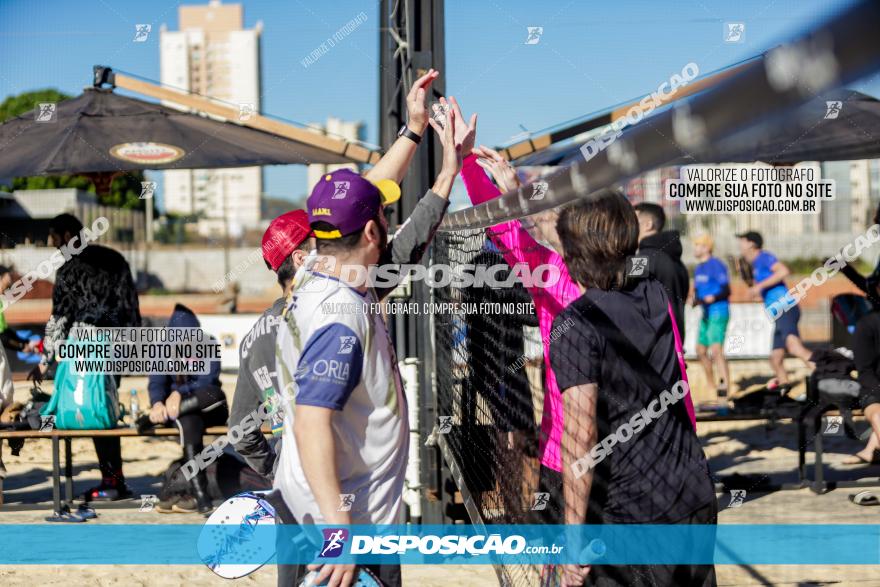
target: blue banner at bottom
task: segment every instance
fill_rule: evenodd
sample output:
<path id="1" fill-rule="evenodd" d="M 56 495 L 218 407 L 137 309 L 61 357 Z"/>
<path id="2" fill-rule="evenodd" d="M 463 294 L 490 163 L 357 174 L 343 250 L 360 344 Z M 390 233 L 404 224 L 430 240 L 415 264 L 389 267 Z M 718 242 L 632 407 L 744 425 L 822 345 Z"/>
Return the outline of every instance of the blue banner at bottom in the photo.
<path id="1" fill-rule="evenodd" d="M 695 564 L 880 565 L 880 525 L 619 525 L 587 526 L 491 525 L 304 526 L 263 524 L 177 525 L 109 525 L 93 523 L 67 526 L 0 524 L 0 564 L 195 564 L 222 565 L 335 563 L 384 564 L 602 564 L 629 565 L 666 564 Z"/>

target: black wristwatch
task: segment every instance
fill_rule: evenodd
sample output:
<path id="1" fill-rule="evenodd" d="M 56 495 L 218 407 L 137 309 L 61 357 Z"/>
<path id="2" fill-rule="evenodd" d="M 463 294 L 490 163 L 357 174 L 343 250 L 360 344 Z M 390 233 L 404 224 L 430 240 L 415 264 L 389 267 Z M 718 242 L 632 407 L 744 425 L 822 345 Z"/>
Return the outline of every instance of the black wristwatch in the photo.
<path id="1" fill-rule="evenodd" d="M 417 144 L 419 144 L 422 138 L 421 136 L 409 129 L 407 124 L 402 125 L 397 134 L 398 137 L 405 137 L 411 140 Z"/>

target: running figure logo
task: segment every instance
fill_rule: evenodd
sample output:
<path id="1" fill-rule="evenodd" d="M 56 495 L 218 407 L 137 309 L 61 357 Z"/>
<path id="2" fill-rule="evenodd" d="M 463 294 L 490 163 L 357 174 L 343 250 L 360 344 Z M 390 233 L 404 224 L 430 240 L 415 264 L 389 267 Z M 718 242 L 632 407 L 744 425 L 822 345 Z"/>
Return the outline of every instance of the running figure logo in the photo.
<path id="1" fill-rule="evenodd" d="M 357 337 L 348 335 L 349 336 L 340 336 L 340 347 L 336 354 L 351 354 L 354 348 Z"/>
<path id="2" fill-rule="evenodd" d="M 543 33 L 543 27 L 536 27 L 528 26 L 527 29 L 527 33 L 528 35 L 525 44 L 530 45 L 534 45 L 540 43 L 540 38 Z"/>
<path id="3" fill-rule="evenodd" d="M 445 434 L 451 431 L 452 425 L 452 416 L 440 416 L 438 430 L 440 434 Z"/>
<path id="4" fill-rule="evenodd" d="M 55 426 L 55 415 L 41 415 L 40 418 L 41 418 L 40 427 L 39 431 L 50 431 L 54 430 Z"/>
<path id="5" fill-rule="evenodd" d="M 823 433 L 825 435 L 840 435 L 842 431 L 841 427 L 843 423 L 843 416 L 829 416 L 825 418 L 825 427 Z"/>
<path id="6" fill-rule="evenodd" d="M 548 183 L 545 181 L 538 181 L 532 184 L 533 188 L 533 192 L 529 200 L 542 200 L 545 198 L 548 188 Z"/>
<path id="7" fill-rule="evenodd" d="M 645 277 L 647 272 L 648 258 L 646 257 L 630 257 L 627 261 L 628 265 L 629 265 L 627 273 L 629 277 Z"/>
<path id="8" fill-rule="evenodd" d="M 335 191 L 332 197 L 333 200 L 340 199 L 345 199 L 345 198 L 350 187 L 350 181 L 334 181 Z"/>
<path id="9" fill-rule="evenodd" d="M 538 511 L 545 510 L 549 502 L 549 492 L 539 492 L 533 494 L 533 502 L 531 508 L 534 511 Z"/>
<path id="10" fill-rule="evenodd" d="M 254 115 L 256 111 L 254 103 L 239 103 L 239 121 L 247 121 L 251 119 L 252 115 Z"/>
<path id="11" fill-rule="evenodd" d="M 348 530 L 344 529 L 322 529 L 324 537 L 323 546 L 318 558 L 335 558 L 341 555 L 345 542 L 348 538 Z"/>
<path id="12" fill-rule="evenodd" d="M 740 43 L 744 41 L 745 25 L 744 23 L 727 22 L 729 23 L 725 23 L 725 28 L 724 41 L 728 43 Z"/>
<path id="13" fill-rule="evenodd" d="M 155 191 L 157 186 L 157 182 L 151 181 L 145 181 L 141 183 L 141 193 L 138 199 L 149 199 L 153 197 Z"/>
<path id="14" fill-rule="evenodd" d="M 153 511 L 155 504 L 159 501 L 157 496 L 153 494 L 140 494 L 141 502 L 139 509 L 139 512 L 148 512 Z"/>
<path id="15" fill-rule="evenodd" d="M 733 489 L 730 491 L 731 497 L 730 501 L 727 507 L 730 508 L 738 508 L 742 506 L 747 495 L 747 491 L 742 489 Z"/>
<path id="16" fill-rule="evenodd" d="M 136 34 L 133 40 L 135 42 L 145 42 L 148 38 L 149 34 L 151 31 L 151 24 L 136 24 Z"/>
<path id="17" fill-rule="evenodd" d="M 355 494 L 339 494 L 340 500 L 340 505 L 337 511 L 351 511 L 355 498 Z"/>
<path id="18" fill-rule="evenodd" d="M 431 104 L 432 117 L 437 124 L 442 128 L 445 128 L 447 118 L 447 114 L 449 110 L 449 104 L 445 104 L 438 102 Z"/>
<path id="19" fill-rule="evenodd" d="M 742 349 L 744 345 L 744 336 L 740 335 L 732 335 L 727 338 L 727 348 L 725 352 L 728 354 L 732 354 L 739 353 Z"/>
<path id="20" fill-rule="evenodd" d="M 842 109 L 842 101 L 826 101 L 826 112 L 824 118 L 827 119 L 837 119 Z"/>
<path id="21" fill-rule="evenodd" d="M 35 109 L 35 121 L 39 123 L 49 123 L 57 121 L 57 103 L 38 103 Z"/>

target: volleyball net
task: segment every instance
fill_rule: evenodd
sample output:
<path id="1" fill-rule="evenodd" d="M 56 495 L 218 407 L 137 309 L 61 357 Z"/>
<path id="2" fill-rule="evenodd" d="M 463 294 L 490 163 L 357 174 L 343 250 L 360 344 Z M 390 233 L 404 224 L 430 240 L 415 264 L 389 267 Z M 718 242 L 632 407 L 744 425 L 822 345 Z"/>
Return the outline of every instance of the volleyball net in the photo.
<path id="1" fill-rule="evenodd" d="M 460 305 L 461 312 L 436 314 L 432 317 L 436 374 L 437 437 L 442 457 L 455 482 L 456 500 L 447 514 L 476 524 L 541 522 L 541 497 L 538 485 L 542 414 L 546 391 L 543 347 L 529 293 L 516 278 L 512 284 L 497 284 L 514 272 L 510 265 L 511 252 L 501 244 L 497 232 L 518 229 L 510 223 L 594 195 L 663 166 L 689 160 L 710 161 L 716 144 L 739 133 L 786 115 L 820 93 L 855 81 L 880 69 L 879 3 L 860 2 L 793 42 L 772 49 L 704 91 L 682 99 L 623 131 L 604 149 L 540 179 L 546 183 L 538 200 L 531 183 L 477 206 L 448 214 L 432 245 L 432 262 L 474 272 L 479 267 L 496 267 L 494 283 L 453 284 L 432 289 L 434 302 Z M 496 569 L 503 584 L 534 584 L 545 581 L 540 568 L 502 567 Z"/>

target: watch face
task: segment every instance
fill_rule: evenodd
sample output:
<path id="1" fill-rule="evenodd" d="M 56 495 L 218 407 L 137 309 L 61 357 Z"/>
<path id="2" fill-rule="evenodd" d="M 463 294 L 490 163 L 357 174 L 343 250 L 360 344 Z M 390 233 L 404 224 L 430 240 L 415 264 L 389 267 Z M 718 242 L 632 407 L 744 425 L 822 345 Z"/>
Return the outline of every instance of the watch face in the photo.
<path id="1" fill-rule="evenodd" d="M 398 137 L 402 136 L 407 128 L 405 124 L 401 126 L 397 134 Z"/>

